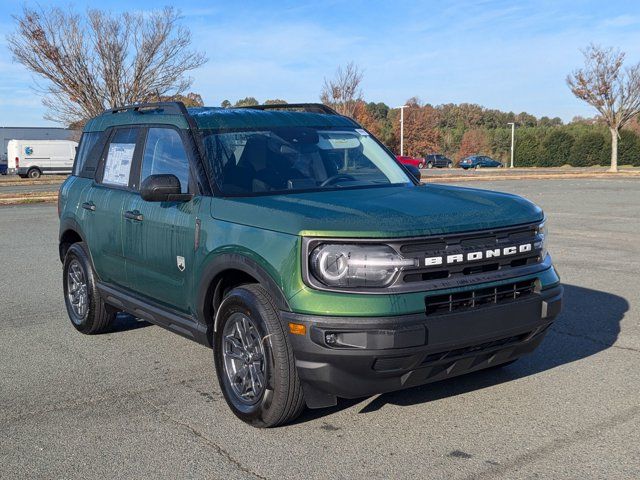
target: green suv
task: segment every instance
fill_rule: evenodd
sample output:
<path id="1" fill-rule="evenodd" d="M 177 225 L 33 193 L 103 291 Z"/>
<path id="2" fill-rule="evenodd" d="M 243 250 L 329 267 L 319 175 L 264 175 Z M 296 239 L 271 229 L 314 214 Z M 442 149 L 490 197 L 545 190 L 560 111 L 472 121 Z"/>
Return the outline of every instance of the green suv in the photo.
<path id="1" fill-rule="evenodd" d="M 355 398 L 411 387 L 510 362 L 536 349 L 561 307 L 562 286 L 546 249 L 545 218 L 540 208 L 525 199 L 508 194 L 432 184 L 424 185 L 381 144 L 355 121 L 317 104 L 275 105 L 233 109 L 186 108 L 180 103 L 160 103 L 112 109 L 86 123 L 72 173 L 59 192 L 60 238 L 64 296 L 69 317 L 76 329 L 87 335 L 107 331 L 118 312 L 126 312 L 212 348 L 219 385 L 231 410 L 241 419 L 259 428 L 279 425 L 295 419 L 305 407 L 317 408 L 335 405 L 338 397 Z"/>

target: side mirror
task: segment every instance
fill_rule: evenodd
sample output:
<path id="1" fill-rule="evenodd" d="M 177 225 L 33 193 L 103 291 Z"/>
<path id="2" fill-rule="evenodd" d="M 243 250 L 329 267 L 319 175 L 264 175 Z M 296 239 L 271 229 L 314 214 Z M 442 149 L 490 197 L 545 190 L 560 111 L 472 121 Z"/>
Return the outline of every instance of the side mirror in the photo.
<path id="1" fill-rule="evenodd" d="M 405 167 L 414 178 L 419 182 L 421 181 L 421 172 L 419 168 L 413 165 L 405 165 Z"/>
<path id="2" fill-rule="evenodd" d="M 185 194 L 181 193 L 181 187 L 179 179 L 174 174 L 157 174 L 148 176 L 142 183 L 140 189 L 140 195 L 143 200 L 151 202 L 182 202 L 190 200 L 193 196 L 190 194 Z"/>

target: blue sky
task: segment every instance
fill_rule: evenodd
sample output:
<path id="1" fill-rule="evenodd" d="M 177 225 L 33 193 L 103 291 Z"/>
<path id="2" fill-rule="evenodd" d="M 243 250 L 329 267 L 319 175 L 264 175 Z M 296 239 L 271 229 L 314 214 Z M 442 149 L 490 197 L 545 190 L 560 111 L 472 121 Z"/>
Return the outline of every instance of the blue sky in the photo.
<path id="1" fill-rule="evenodd" d="M 565 83 L 566 74 L 582 63 L 580 49 L 592 42 L 607 46 L 616 46 L 627 52 L 627 62 L 640 62 L 640 2 L 620 1 L 422 1 L 365 2 L 325 0 L 321 2 L 285 1 L 202 1 L 176 2 L 105 0 L 97 2 L 47 0 L 43 3 L 84 10 L 90 5 L 121 13 L 133 5 L 140 10 L 148 10 L 172 3 L 182 10 L 184 24 L 192 30 L 195 46 L 207 54 L 210 62 L 192 74 L 195 80 L 192 90 L 201 93 L 207 105 L 219 105 L 222 100 L 254 96 L 262 101 L 268 98 L 281 98 L 291 101 L 317 101 L 324 77 L 331 76 L 337 66 L 353 59 L 364 71 L 364 98 L 397 106 L 414 95 L 431 104 L 470 102 L 492 108 L 572 119 L 576 115 L 591 116 L 593 110 L 572 97 Z M 39 95 L 33 88 L 35 80 L 18 65 L 13 63 L 6 47 L 6 36 L 14 29 L 11 16 L 20 10 L 23 0 L 1 0 L 0 12 L 0 125 L 46 125 Z"/>

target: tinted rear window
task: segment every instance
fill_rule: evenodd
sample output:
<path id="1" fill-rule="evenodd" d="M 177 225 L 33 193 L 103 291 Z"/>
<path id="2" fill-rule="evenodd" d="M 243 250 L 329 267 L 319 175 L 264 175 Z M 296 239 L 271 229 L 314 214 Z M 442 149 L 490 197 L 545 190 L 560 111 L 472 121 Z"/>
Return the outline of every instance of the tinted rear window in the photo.
<path id="1" fill-rule="evenodd" d="M 80 144 L 76 150 L 76 157 L 75 162 L 73 165 L 73 175 L 81 175 L 87 164 L 87 160 L 90 156 L 90 154 L 103 133 L 101 132 L 90 132 L 82 134 L 82 138 L 80 140 Z M 90 173 L 92 178 L 95 171 L 95 165 L 97 162 L 97 158 L 94 164 L 94 170 Z"/>

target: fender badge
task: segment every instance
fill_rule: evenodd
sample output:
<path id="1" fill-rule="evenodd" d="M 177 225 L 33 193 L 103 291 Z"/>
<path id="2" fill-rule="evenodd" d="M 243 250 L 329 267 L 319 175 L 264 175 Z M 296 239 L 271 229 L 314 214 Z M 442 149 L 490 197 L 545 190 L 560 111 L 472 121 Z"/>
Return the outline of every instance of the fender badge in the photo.
<path id="1" fill-rule="evenodd" d="M 177 267 L 182 273 L 185 269 L 185 260 L 183 256 L 178 256 L 176 257 L 177 261 Z"/>

